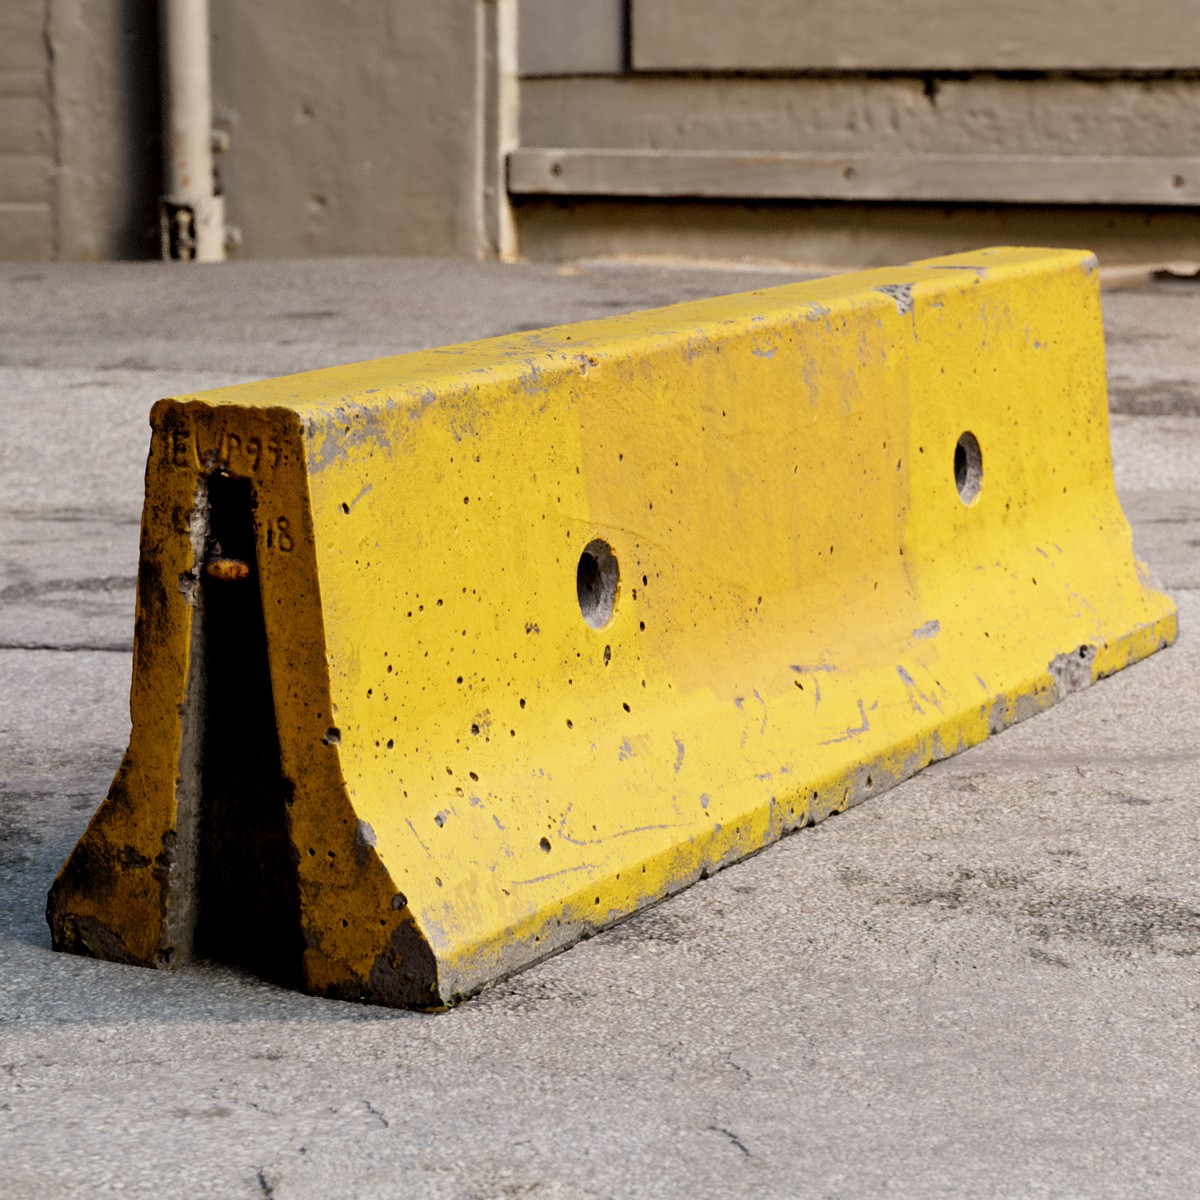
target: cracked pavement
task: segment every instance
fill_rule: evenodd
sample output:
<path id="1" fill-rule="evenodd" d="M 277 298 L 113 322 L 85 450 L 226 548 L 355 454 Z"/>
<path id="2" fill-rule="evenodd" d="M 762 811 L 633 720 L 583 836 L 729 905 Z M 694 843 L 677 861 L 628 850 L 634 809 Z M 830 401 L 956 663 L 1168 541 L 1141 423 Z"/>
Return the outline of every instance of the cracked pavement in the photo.
<path id="1" fill-rule="evenodd" d="M 0 953 L 0 1190 L 13 1199 L 105 1194 L 240 1197 L 559 1197 L 1162 1197 L 1200 1193 L 1200 639 L 1200 284 L 1163 280 L 1106 292 L 1115 472 L 1138 549 L 1181 605 L 1179 644 L 841 816 L 797 835 L 440 1016 L 373 1009 L 292 994 L 222 966 L 156 973 L 51 954 L 43 913 L 46 889 L 107 788 L 125 745 L 138 528 L 150 404 L 160 395 L 783 281 L 780 271 L 605 264 L 509 267 L 421 260 L 342 259 L 173 269 L 151 264 L 0 266 Z"/>

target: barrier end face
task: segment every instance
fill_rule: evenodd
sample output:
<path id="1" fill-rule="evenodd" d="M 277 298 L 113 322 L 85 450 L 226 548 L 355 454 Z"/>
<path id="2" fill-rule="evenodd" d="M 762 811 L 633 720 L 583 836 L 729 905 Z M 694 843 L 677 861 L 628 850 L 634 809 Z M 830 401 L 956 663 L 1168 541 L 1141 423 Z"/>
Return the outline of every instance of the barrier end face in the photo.
<path id="1" fill-rule="evenodd" d="M 170 830 L 198 839 L 215 784 L 179 730 L 190 665 L 204 664 L 206 729 L 223 666 L 229 705 L 257 694 L 256 710 L 229 723 L 228 745 L 253 728 L 278 744 L 258 766 L 270 779 L 279 878 L 294 891 L 300 984 L 325 996 L 436 1009 L 803 827 L 869 797 L 1083 686 L 1080 647 L 1091 679 L 1151 652 L 1172 630 L 1170 605 L 1139 578 L 1111 483 L 1100 326 L 1085 254 L 997 250 L 251 385 L 156 405 L 142 550 L 148 578 L 193 580 L 191 599 L 166 585 L 147 592 L 135 664 L 133 760 L 144 785 L 106 843 L 144 848 Z M 125 952 L 86 925 L 115 907 L 106 883 L 56 909 L 61 944 L 107 957 Z M 166 913 L 146 888 L 117 908 L 144 914 L 149 962 L 172 937 L 170 887 Z M 215 486 L 242 533 L 220 534 L 211 510 L 195 530 L 186 518 Z M 257 596 L 213 635 L 224 588 Z M 229 749 L 220 773 L 230 796 L 253 755 Z M 175 783 L 189 773 L 203 782 L 190 802 Z"/>
<path id="2" fill-rule="evenodd" d="M 171 967 L 188 960 L 188 947 L 175 945 L 171 932 L 171 880 L 178 870 L 178 838 L 173 830 L 159 827 L 152 818 L 153 808 L 131 789 L 131 757 L 127 753 L 105 798 L 55 880 L 47 896 L 46 916 L 54 949 L 145 967 Z"/>

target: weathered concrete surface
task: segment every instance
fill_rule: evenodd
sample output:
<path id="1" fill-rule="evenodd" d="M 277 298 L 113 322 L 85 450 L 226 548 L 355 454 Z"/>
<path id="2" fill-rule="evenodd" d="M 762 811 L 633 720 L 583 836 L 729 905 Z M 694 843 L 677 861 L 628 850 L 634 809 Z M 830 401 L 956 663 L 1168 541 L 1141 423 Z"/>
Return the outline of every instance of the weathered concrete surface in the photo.
<path id="1" fill-rule="evenodd" d="M 1179 645 L 857 809 L 797 836 L 442 1016 L 426 1017 L 310 999 L 214 967 L 167 975 L 50 954 L 42 912 L 47 886 L 105 789 L 126 742 L 130 631 L 148 404 L 162 393 L 777 281 L 780 275 L 602 266 L 564 270 L 348 260 L 172 271 L 153 266 L 0 268 L 0 480 L 0 646 L 0 674 L 0 1148 L 7 1197 L 107 1194 L 315 1197 L 902 1196 L 1193 1195 L 1200 1186 L 1200 959 L 1200 741 L 1200 421 L 1186 399 L 1200 384 L 1194 352 L 1200 291 L 1168 284 L 1106 297 L 1118 406 L 1136 411 L 1139 392 L 1167 386 L 1179 397 L 1163 416 L 1115 416 L 1116 472 L 1140 548 L 1181 603 Z"/>

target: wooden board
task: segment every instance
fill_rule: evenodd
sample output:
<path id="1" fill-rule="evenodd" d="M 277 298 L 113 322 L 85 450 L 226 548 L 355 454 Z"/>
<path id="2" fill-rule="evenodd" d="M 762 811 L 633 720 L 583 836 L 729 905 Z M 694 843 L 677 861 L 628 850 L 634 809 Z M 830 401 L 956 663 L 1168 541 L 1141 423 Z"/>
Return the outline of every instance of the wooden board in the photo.
<path id="1" fill-rule="evenodd" d="M 554 195 L 745 199 L 842 199 L 846 200 L 1169 205 L 1200 205 L 1200 158 L 1142 157 L 989 156 L 850 156 L 722 151 L 631 151 L 567 148 L 525 149 L 509 155 L 509 191 L 515 195 Z"/>

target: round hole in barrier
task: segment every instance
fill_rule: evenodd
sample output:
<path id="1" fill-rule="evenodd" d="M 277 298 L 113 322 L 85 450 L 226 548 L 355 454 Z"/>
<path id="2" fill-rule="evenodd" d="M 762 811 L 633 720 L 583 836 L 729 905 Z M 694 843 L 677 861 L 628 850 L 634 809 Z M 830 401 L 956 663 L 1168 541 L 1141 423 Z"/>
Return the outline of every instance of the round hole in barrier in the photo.
<path id="1" fill-rule="evenodd" d="M 597 629 L 604 628 L 612 619 L 616 602 L 619 580 L 619 572 L 617 560 L 610 546 L 601 539 L 595 539 L 586 546 L 578 561 L 576 581 L 578 601 L 583 618 L 590 627 Z"/>
<path id="2" fill-rule="evenodd" d="M 966 431 L 958 439 L 954 453 L 954 477 L 959 496 L 964 504 L 972 504 L 980 493 L 982 485 L 982 456 L 979 442 L 973 433 Z"/>

